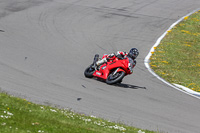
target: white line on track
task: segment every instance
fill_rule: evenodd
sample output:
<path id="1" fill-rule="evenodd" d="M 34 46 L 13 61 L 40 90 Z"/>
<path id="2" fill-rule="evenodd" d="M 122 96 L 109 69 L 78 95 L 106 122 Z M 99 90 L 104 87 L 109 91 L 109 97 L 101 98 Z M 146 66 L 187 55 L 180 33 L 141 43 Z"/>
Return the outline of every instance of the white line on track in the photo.
<path id="1" fill-rule="evenodd" d="M 150 50 L 148 54 L 145 58 L 144 63 L 146 67 L 149 71 L 151 73 L 160 80 L 166 84 L 182 92 L 192 96 L 196 98 L 200 99 L 200 97 L 197 96 L 198 95 L 200 96 L 200 93 L 191 91 L 188 91 L 187 87 L 181 86 L 182 85 L 172 84 L 166 81 L 155 73 L 152 69 L 151 69 L 149 64 L 150 60 L 149 60 L 152 55 L 152 53 L 150 53 L 155 51 L 154 47 L 157 47 L 160 43 L 161 41 L 165 36 L 168 32 L 170 30 L 176 25 L 182 21 L 183 21 L 186 16 L 190 16 L 191 15 L 197 11 L 200 10 L 200 8 L 198 9 L 197 9 L 186 15 L 181 18 L 170 26 L 167 31 L 166 31 L 161 35 L 153 46 Z M 181 88 L 185 90 L 181 90 L 180 88 Z M 184 89 L 185 87 L 187 89 Z"/>

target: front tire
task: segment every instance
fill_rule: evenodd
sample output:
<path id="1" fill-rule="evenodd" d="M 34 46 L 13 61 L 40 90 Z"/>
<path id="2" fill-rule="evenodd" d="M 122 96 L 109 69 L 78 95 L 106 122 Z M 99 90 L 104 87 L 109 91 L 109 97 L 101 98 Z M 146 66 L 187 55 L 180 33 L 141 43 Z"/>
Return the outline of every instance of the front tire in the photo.
<path id="1" fill-rule="evenodd" d="M 95 69 L 90 66 L 91 67 L 86 68 L 86 70 L 84 72 L 85 77 L 90 78 L 94 77 L 93 76 L 94 71 L 95 73 Z"/>
<path id="2" fill-rule="evenodd" d="M 119 72 L 118 72 L 114 75 L 113 76 L 114 72 L 110 73 L 107 79 L 106 78 L 106 83 L 110 85 L 114 84 L 119 83 L 121 82 L 125 75 L 125 72 L 121 71 Z"/>

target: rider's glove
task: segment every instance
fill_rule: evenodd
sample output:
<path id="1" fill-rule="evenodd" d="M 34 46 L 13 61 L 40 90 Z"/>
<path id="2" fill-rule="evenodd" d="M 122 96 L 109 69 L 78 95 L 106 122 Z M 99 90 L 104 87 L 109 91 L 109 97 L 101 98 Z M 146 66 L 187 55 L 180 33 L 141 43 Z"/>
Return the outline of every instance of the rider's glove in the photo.
<path id="1" fill-rule="evenodd" d="M 124 59 L 121 54 L 117 54 L 119 55 L 115 56 L 119 59 Z"/>
<path id="2" fill-rule="evenodd" d="M 110 57 L 110 58 L 116 55 L 113 53 L 111 54 L 109 54 L 108 57 Z"/>
<path id="3" fill-rule="evenodd" d="M 110 54 L 106 57 L 107 61 L 113 58 L 115 55 L 113 52 L 112 54 Z"/>

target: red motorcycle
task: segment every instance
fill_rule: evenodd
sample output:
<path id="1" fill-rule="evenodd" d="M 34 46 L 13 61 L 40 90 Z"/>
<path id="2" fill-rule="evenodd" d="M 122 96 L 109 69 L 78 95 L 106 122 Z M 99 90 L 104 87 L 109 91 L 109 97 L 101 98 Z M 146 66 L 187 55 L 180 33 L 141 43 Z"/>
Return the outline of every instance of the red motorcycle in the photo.
<path id="1" fill-rule="evenodd" d="M 127 75 L 132 74 L 132 70 L 135 65 L 134 66 L 134 61 L 130 58 L 126 57 L 122 59 L 116 57 L 112 57 L 114 58 L 108 60 L 108 61 L 97 68 L 95 65 L 95 63 L 99 60 L 99 56 L 97 53 L 94 58 L 94 60 L 92 64 L 87 68 L 86 69 L 84 73 L 85 77 L 89 78 L 96 77 L 96 78 L 103 79 L 108 84 L 113 85 L 111 84 L 121 83 L 123 78 Z M 107 55 L 105 55 L 101 58 L 107 58 Z"/>

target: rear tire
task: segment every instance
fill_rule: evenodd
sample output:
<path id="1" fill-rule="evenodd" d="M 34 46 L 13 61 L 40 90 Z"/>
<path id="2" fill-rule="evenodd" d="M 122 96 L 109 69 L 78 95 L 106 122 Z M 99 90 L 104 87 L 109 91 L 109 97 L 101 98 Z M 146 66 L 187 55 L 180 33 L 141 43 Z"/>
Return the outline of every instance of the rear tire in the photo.
<path id="1" fill-rule="evenodd" d="M 107 79 L 106 78 L 106 83 L 110 85 L 118 83 L 121 83 L 123 78 L 124 78 L 125 74 L 125 72 L 121 71 L 119 72 L 117 72 L 114 76 L 113 73 L 115 72 L 110 73 Z"/>
<path id="2" fill-rule="evenodd" d="M 90 66 L 91 67 L 86 68 L 86 70 L 84 72 L 85 77 L 90 78 L 94 77 L 93 76 L 94 71 L 95 73 L 95 69 Z"/>
<path id="3" fill-rule="evenodd" d="M 121 84 L 122 80 L 121 80 L 118 82 L 117 83 Z"/>

